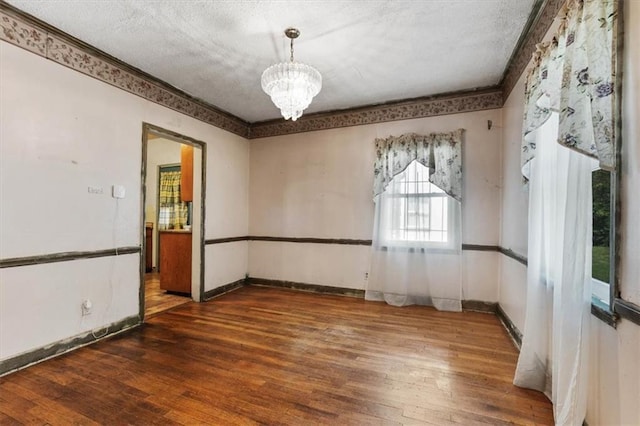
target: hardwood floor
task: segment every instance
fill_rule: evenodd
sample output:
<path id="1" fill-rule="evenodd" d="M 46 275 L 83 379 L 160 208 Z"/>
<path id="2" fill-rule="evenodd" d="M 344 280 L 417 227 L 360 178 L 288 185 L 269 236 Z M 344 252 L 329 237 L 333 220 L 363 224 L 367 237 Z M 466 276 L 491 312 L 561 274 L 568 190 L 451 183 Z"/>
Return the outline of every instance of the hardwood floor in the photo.
<path id="1" fill-rule="evenodd" d="M 165 291 L 160 289 L 160 273 L 145 273 L 145 318 L 149 318 L 159 313 L 173 308 L 189 302 L 191 301 L 190 297 L 166 293 Z"/>
<path id="2" fill-rule="evenodd" d="M 0 423 L 57 424 L 287 424 L 329 424 L 333 425 L 390 424 L 553 424 L 551 403 L 540 393 L 517 388 L 511 384 L 518 354 L 497 318 L 491 314 L 439 312 L 427 307 L 395 307 L 348 297 L 322 295 L 250 285 L 203 304 L 191 302 L 155 316 L 139 328 L 26 369 L 0 379 Z"/>

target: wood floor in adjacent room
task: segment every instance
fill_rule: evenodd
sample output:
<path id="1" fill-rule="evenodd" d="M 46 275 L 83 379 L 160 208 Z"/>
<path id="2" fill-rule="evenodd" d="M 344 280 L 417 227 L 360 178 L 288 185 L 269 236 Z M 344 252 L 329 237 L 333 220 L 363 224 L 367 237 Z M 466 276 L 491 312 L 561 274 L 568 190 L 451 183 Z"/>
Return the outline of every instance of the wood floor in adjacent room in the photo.
<path id="1" fill-rule="evenodd" d="M 189 295 L 179 295 L 168 293 L 160 288 L 160 274 L 156 272 L 145 274 L 145 318 L 148 318 L 159 313 L 192 301 Z"/>
<path id="2" fill-rule="evenodd" d="M 552 407 L 543 394 L 514 387 L 511 383 L 518 354 L 497 318 L 491 314 L 438 312 L 427 307 L 395 307 L 359 299 L 249 286 L 201 304 L 191 302 L 157 315 L 137 329 L 0 378 L 0 424 L 60 424 L 287 424 L 298 425 L 321 424 L 339 425 L 354 424 L 553 424 Z"/>

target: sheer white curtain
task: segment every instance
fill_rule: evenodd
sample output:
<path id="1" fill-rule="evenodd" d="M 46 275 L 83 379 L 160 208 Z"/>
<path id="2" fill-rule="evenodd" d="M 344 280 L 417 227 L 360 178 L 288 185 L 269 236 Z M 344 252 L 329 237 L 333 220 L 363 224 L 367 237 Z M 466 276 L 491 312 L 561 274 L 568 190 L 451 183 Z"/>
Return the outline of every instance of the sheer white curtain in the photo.
<path id="1" fill-rule="evenodd" d="M 618 17 L 616 0 L 567 0 L 560 15 L 561 23 L 553 41 L 539 45 L 533 59 L 534 65 L 527 75 L 522 150 L 523 175 L 530 180 L 529 195 L 529 230 L 527 300 L 523 342 L 514 381 L 516 385 L 544 391 L 554 403 L 555 424 L 566 425 L 582 425 L 586 412 L 588 368 L 588 345 L 591 298 L 592 200 L 591 171 L 599 165 L 606 170 L 615 170 L 615 129 L 616 77 L 615 73 Z"/>
<path id="2" fill-rule="evenodd" d="M 588 366 L 588 347 L 591 295 L 591 258 L 592 210 L 591 173 L 597 166 L 597 161 L 557 143 L 558 125 L 558 113 L 553 113 L 544 125 L 527 136 L 536 146 L 536 157 L 529 162 L 529 230 L 527 283 L 527 306 L 522 346 L 514 381 L 516 385 L 543 391 L 553 401 L 556 425 L 581 425 L 586 413 Z"/>
<path id="3" fill-rule="evenodd" d="M 409 142 L 401 144 L 402 154 L 396 155 L 396 140 L 386 140 L 386 144 L 378 143 L 379 160 L 383 158 L 392 159 L 388 167 L 397 172 L 375 197 L 375 213 L 371 265 L 365 299 L 370 300 L 380 300 L 398 306 L 413 304 L 431 305 L 441 310 L 460 311 L 462 286 L 461 261 L 461 201 L 443 191 L 439 186 L 460 197 L 461 183 L 461 155 L 460 151 L 461 131 L 448 134 L 431 135 L 427 137 L 412 135 Z M 400 157 L 415 158 L 402 170 L 396 160 Z M 418 155 L 412 155 L 413 146 L 417 147 Z M 376 170 L 380 170 L 379 161 Z M 438 186 L 432 182 L 437 180 Z"/>

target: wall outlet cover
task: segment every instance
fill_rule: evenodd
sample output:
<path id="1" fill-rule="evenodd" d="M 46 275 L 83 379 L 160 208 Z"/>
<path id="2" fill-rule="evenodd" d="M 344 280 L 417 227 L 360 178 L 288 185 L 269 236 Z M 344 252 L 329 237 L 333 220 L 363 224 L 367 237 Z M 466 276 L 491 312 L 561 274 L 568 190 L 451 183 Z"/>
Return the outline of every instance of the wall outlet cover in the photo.
<path id="1" fill-rule="evenodd" d="M 91 313 L 92 309 L 92 303 L 90 299 L 85 299 L 87 300 L 84 300 L 81 306 L 83 316 L 88 315 Z"/>
<path id="2" fill-rule="evenodd" d="M 113 198 L 115 198 L 120 199 L 125 198 L 125 187 L 121 185 L 113 185 L 112 188 L 112 194 Z"/>

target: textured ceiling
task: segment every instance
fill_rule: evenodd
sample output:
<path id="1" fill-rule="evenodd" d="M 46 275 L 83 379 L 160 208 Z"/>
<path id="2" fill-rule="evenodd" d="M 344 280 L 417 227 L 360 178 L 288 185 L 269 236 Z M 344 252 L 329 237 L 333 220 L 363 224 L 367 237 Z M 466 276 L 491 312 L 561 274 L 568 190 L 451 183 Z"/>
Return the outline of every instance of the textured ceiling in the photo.
<path id="1" fill-rule="evenodd" d="M 289 26 L 300 28 L 301 36 L 295 43 L 295 59 L 318 68 L 323 76 L 323 89 L 304 113 L 341 109 L 499 84 L 505 68 L 536 0 L 357 0 L 353 1 L 215 0 L 7 0 L 10 4 L 192 95 L 246 120 L 252 122 L 280 117 L 279 112 L 260 88 L 260 75 L 265 68 L 288 57 L 288 41 L 282 31 Z"/>

